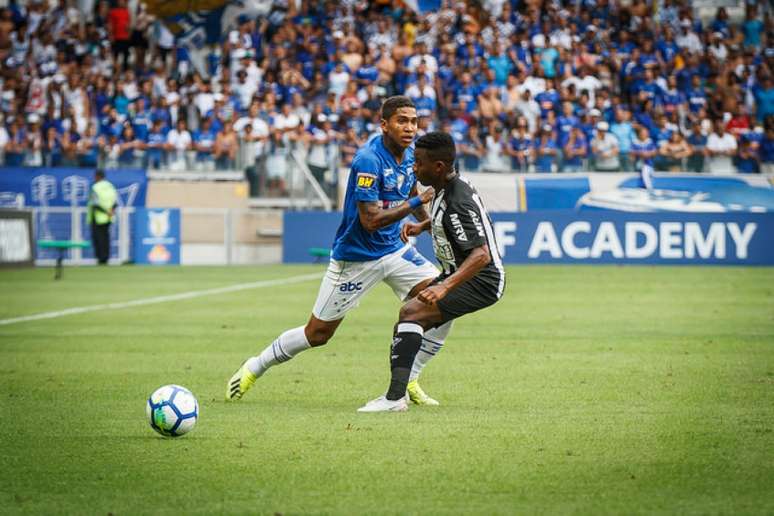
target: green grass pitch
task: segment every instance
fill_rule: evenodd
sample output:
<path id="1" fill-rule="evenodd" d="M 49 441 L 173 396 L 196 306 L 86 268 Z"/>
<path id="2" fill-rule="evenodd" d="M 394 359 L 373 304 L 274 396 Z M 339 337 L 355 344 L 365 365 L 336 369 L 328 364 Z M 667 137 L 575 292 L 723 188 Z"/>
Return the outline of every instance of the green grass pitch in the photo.
<path id="1" fill-rule="evenodd" d="M 383 391 L 388 381 L 388 346 L 399 303 L 386 286 L 380 286 L 351 313 L 332 342 L 271 370 L 239 404 L 224 403 L 225 382 L 244 358 L 262 349 L 282 330 L 304 324 L 316 295 L 318 281 L 0 326 L 0 514 L 644 514 L 774 514 L 774 268 L 543 267 L 509 267 L 506 297 L 492 308 L 458 320 L 442 353 L 427 367 L 422 384 L 443 406 L 411 409 L 405 414 L 356 414 L 356 408 Z M 0 271 L 0 319 L 74 307 L 120 301 L 323 271 L 322 265 L 239 268 L 68 268 L 62 281 L 54 282 L 52 269 Z M 170 382 L 185 385 L 199 397 L 201 416 L 195 431 L 179 440 L 165 439 L 152 432 L 145 419 L 145 399 L 155 388 Z"/>

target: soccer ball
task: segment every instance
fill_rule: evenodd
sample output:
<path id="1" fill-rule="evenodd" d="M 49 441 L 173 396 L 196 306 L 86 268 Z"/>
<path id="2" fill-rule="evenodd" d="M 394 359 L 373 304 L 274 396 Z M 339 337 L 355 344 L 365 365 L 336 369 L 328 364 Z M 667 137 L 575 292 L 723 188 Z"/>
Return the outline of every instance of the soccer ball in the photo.
<path id="1" fill-rule="evenodd" d="M 146 402 L 146 413 L 150 426 L 157 432 L 166 437 L 179 437 L 191 431 L 195 425 L 199 414 L 198 402 L 193 394 L 187 389 L 178 385 L 165 385 L 153 392 Z"/>

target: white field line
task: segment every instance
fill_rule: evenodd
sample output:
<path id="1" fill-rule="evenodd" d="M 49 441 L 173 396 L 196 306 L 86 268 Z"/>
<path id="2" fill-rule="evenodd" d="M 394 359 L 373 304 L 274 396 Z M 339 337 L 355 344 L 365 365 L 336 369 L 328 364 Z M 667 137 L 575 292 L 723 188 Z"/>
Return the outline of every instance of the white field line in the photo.
<path id="1" fill-rule="evenodd" d="M 63 310 L 47 312 L 0 320 L 0 326 L 32 321 L 55 318 L 98 311 L 120 309 L 189 299 L 246 290 L 293 284 L 322 278 L 320 273 L 314 273 L 271 280 L 267 280 L 202 290 L 191 291 L 174 294 L 138 299 L 129 301 L 69 308 Z"/>

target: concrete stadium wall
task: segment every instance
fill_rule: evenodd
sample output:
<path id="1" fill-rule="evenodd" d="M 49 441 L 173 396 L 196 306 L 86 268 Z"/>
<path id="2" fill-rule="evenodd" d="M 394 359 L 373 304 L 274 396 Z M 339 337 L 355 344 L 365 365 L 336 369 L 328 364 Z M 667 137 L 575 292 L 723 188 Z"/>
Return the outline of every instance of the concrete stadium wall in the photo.
<path id="1" fill-rule="evenodd" d="M 169 181 L 149 181 L 147 200 L 147 207 L 176 207 L 181 209 L 181 264 L 245 264 L 280 263 L 281 257 L 282 210 L 273 209 L 249 209 L 247 182 L 199 181 Z M 226 245 L 230 238 L 231 246 Z"/>

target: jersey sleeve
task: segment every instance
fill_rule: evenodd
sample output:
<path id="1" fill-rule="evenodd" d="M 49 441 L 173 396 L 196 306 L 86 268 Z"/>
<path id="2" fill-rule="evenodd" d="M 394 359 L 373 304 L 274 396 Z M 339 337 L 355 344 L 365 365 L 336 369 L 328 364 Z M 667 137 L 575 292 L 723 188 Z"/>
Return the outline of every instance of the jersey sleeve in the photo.
<path id="1" fill-rule="evenodd" d="M 446 213 L 450 227 L 447 236 L 454 240 L 461 250 L 469 250 L 483 245 L 487 243 L 484 227 L 482 219 L 486 215 L 482 213 L 478 205 L 474 202 L 472 198 L 463 198 L 451 204 Z"/>
<path id="2" fill-rule="evenodd" d="M 381 180 L 380 167 L 379 163 L 375 156 L 371 154 L 363 154 L 355 157 L 351 166 L 351 174 L 355 174 L 354 185 L 354 197 L 356 201 L 364 202 L 379 201 L 379 185 Z"/>

